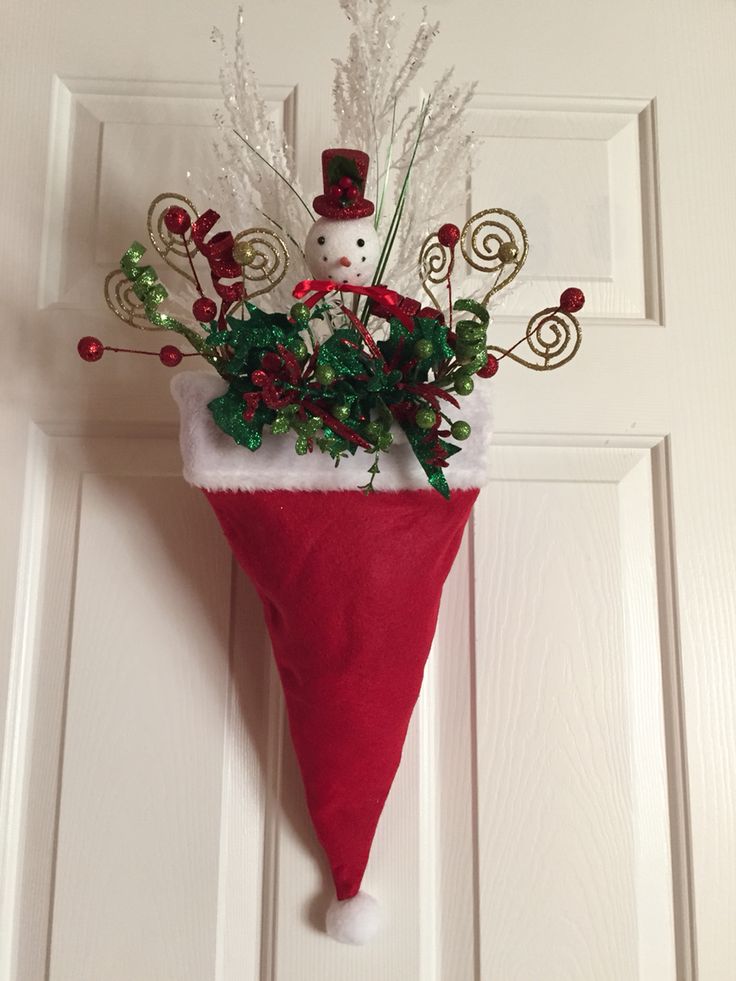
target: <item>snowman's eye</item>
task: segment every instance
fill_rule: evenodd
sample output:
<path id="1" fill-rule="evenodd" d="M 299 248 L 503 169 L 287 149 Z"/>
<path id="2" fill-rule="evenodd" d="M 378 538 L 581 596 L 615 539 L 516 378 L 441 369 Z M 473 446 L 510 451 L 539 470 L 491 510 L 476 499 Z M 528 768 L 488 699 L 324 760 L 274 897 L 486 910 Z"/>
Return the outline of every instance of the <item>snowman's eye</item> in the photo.
<path id="1" fill-rule="evenodd" d="M 317 241 L 318 241 L 318 244 L 323 245 L 325 244 L 325 238 L 324 236 L 320 236 Z"/>
<path id="2" fill-rule="evenodd" d="M 365 244 L 365 243 L 364 239 L 360 238 L 359 237 L 356 244 L 359 245 L 357 246 L 362 248 Z"/>

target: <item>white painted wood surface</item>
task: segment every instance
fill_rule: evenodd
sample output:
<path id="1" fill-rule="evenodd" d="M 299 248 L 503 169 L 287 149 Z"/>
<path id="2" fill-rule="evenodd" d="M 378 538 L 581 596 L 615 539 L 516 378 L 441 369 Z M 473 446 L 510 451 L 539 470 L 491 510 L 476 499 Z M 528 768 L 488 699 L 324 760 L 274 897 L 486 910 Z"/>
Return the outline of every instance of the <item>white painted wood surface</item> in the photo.
<path id="1" fill-rule="evenodd" d="M 725 981 L 736 976 L 735 546 L 736 542 L 731 237 L 736 218 L 733 180 L 736 7 L 731 0 L 496 2 L 444 1 L 430 11 L 444 21 L 434 64 L 481 80 L 472 114 L 479 150 L 470 206 L 506 205 L 523 215 L 534 247 L 526 284 L 511 297 L 496 328 L 500 342 L 517 338 L 523 315 L 554 301 L 561 285 L 577 281 L 589 295 L 583 351 L 567 369 L 545 377 L 510 366 L 497 376 L 495 468 L 447 586 L 434 651 L 401 768 L 378 832 L 366 880 L 389 914 L 386 933 L 366 950 L 338 947 L 320 932 L 326 902 L 325 867 L 309 825 L 256 597 L 235 569 L 206 503 L 180 481 L 168 376 L 154 360 L 107 357 L 91 368 L 78 361 L 73 345 L 86 332 L 127 347 L 132 336 L 106 312 L 100 287 L 104 273 L 144 226 L 146 205 L 156 191 L 183 187 L 186 170 L 206 166 L 218 60 L 208 29 L 234 24 L 235 6 L 156 3 L 52 5 L 11 1 L 3 19 L 0 212 L 4 226 L 0 446 L 4 493 L 0 524 L 0 981 L 291 981 L 295 978 L 481 981 Z M 248 12 L 254 60 L 276 116 L 295 138 L 303 173 L 317 186 L 320 148 L 329 144 L 329 55 L 340 50 L 347 31 L 332 2 L 276 1 Z M 421 8 L 406 0 L 399 7 L 411 21 Z"/>

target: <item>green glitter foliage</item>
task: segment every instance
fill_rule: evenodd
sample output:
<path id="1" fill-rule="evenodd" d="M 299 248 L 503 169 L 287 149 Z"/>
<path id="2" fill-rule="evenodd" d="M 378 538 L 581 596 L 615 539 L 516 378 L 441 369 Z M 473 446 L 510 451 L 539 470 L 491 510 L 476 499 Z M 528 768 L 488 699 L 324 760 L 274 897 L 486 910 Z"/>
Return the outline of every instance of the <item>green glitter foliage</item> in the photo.
<path id="1" fill-rule="evenodd" d="M 445 474 L 449 459 L 461 448 L 443 437 L 452 436 L 452 423 L 444 411 L 457 404 L 453 392 L 466 385 L 473 368 L 457 357 L 457 345 L 485 353 L 485 319 L 461 321 L 454 336 L 440 318 L 414 317 L 410 323 L 391 319 L 387 337 L 371 346 L 349 319 L 339 320 L 332 314 L 332 332 L 319 344 L 306 344 L 302 332 L 310 328 L 301 309 L 298 317 L 266 312 L 246 302 L 243 317 L 227 316 L 224 322 L 212 323 L 205 344 L 226 358 L 227 370 L 220 373 L 230 382 L 227 393 L 209 403 L 216 424 L 239 444 L 255 451 L 260 447 L 265 426 L 271 436 L 292 436 L 297 456 L 317 450 L 329 455 L 336 464 L 361 447 L 374 454 L 369 483 L 362 488 L 369 494 L 380 472 L 380 453 L 389 452 L 393 442 L 392 427 L 401 427 L 430 485 L 445 497 L 451 492 Z M 458 427 L 456 439 L 468 438 Z M 470 302 L 461 308 L 475 314 Z M 311 313 L 322 320 L 322 311 Z"/>
<path id="2" fill-rule="evenodd" d="M 208 404 L 217 426 L 240 445 L 254 451 L 262 445 L 264 427 L 270 437 L 292 437 L 296 454 L 303 456 L 317 449 L 338 463 L 360 448 L 373 455 L 369 482 L 362 488 L 369 494 L 380 471 L 379 456 L 390 451 L 397 426 L 402 429 L 430 485 L 447 498 L 450 492 L 444 471 L 459 447 L 443 437 L 464 441 L 471 433 L 467 423 L 448 418 L 446 413 L 474 388 L 472 376 L 487 363 L 488 311 L 473 299 L 458 299 L 453 308 L 474 318 L 459 320 L 451 331 L 441 315 L 392 317 L 381 341 L 367 332 L 369 300 L 362 321 L 346 309 L 324 301 L 294 303 L 288 314 L 266 312 L 248 301 L 222 301 L 217 317 L 192 329 L 159 309 L 168 296 L 153 267 L 140 264 L 147 249 L 134 241 L 119 263 L 151 325 L 178 333 L 227 381 L 228 391 Z M 359 186 L 360 179 L 352 161 L 335 157 L 332 178 L 349 177 Z M 322 339 L 318 344 L 314 330 L 319 322 Z M 407 299 L 409 308 L 419 309 L 418 302 Z"/>
<path id="3" fill-rule="evenodd" d="M 209 404 L 209 408 L 218 427 L 232 437 L 236 443 L 245 446 L 254 452 L 261 446 L 263 425 L 269 421 L 269 410 L 262 406 L 257 407 L 253 418 L 247 422 L 243 415 L 243 408 L 244 404 L 241 395 L 231 387 L 224 395 L 213 400 Z"/>
<path id="4" fill-rule="evenodd" d="M 471 433 L 467 422 L 449 419 L 446 413 L 460 406 L 456 396 L 472 391 L 474 373 L 486 364 L 487 310 L 475 301 L 461 298 L 453 306 L 473 318 L 459 320 L 451 332 L 441 315 L 392 317 L 381 341 L 371 337 L 363 321 L 324 302 L 293 304 L 289 314 L 264 311 L 250 302 L 222 303 L 218 316 L 194 330 L 159 310 L 168 293 L 151 266 L 140 265 L 146 249 L 135 241 L 122 258 L 121 267 L 152 325 L 182 334 L 228 383 L 227 392 L 208 403 L 216 425 L 237 443 L 255 452 L 262 446 L 264 428 L 268 438 L 291 438 L 297 456 L 318 451 L 330 456 L 335 464 L 362 449 L 373 455 L 369 482 L 361 488 L 369 494 L 380 481 L 380 454 L 390 452 L 396 428 L 402 429 L 430 485 L 447 498 L 451 492 L 445 474 L 450 459 L 461 448 L 444 437 L 464 441 Z M 321 343 L 316 342 L 314 328 L 320 322 Z"/>

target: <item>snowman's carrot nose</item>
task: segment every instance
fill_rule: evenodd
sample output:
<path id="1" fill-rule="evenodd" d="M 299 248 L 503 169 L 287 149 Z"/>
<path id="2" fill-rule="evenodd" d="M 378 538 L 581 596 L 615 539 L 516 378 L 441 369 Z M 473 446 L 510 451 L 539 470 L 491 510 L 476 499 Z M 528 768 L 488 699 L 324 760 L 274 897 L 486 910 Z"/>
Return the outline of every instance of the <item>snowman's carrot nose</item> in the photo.
<path id="1" fill-rule="evenodd" d="M 349 267 L 352 265 L 351 261 L 348 257 L 344 256 L 342 256 L 339 260 L 340 265 L 344 267 Z"/>

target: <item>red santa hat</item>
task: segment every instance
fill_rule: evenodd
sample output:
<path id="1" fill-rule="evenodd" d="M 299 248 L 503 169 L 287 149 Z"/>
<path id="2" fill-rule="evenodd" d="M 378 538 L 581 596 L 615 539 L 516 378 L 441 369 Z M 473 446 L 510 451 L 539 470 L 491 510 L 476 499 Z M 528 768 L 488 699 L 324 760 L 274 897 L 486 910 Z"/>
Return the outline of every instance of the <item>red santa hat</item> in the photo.
<path id="1" fill-rule="evenodd" d="M 261 600 L 284 693 L 291 734 L 305 788 L 309 812 L 331 868 L 336 897 L 328 914 L 327 931 L 338 940 L 362 944 L 378 924 L 377 903 L 360 888 L 377 824 L 399 764 L 409 720 L 419 694 L 423 672 L 435 629 L 442 587 L 457 552 L 472 505 L 485 478 L 490 427 L 486 393 L 480 391 L 464 401 L 465 416 L 472 422 L 472 436 L 453 460 L 449 501 L 429 487 L 408 443 L 398 441 L 382 463 L 380 489 L 368 496 L 355 488 L 365 480 L 365 459 L 344 459 L 336 469 L 322 453 L 295 460 L 292 446 L 276 437 L 265 440 L 256 456 L 237 444 L 217 427 L 207 406 L 227 386 L 216 374 L 184 372 L 173 379 L 172 390 L 181 412 L 180 435 L 185 479 L 205 492 L 238 561 L 253 582 Z"/>
<path id="2" fill-rule="evenodd" d="M 374 204 L 365 197 L 365 187 L 370 157 L 365 152 L 355 149 L 332 148 L 322 151 L 323 193 L 313 199 L 313 208 L 321 216 L 337 220 L 356 219 L 371 216 L 374 211 Z"/>

